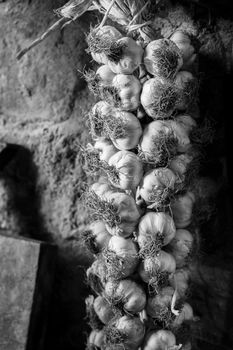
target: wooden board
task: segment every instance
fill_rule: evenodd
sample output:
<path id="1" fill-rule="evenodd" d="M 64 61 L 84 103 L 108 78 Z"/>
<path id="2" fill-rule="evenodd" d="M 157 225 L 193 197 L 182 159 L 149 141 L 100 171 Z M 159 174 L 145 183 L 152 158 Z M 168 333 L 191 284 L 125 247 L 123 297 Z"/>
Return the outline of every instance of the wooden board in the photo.
<path id="1" fill-rule="evenodd" d="M 53 275 L 56 253 L 56 249 L 52 246 L 36 241 L 0 235 L 0 316 L 0 350 L 42 350 L 46 331 L 48 311 L 53 280 Z"/>

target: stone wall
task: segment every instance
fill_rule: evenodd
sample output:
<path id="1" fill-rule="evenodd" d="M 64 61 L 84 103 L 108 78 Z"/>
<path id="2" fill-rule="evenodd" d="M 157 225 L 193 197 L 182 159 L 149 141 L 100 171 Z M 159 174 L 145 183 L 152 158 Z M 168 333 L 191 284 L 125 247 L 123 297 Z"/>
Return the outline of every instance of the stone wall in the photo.
<path id="1" fill-rule="evenodd" d="M 90 59 L 85 51 L 85 34 L 88 30 L 90 18 L 86 15 L 74 24 L 72 24 L 62 32 L 58 31 L 53 34 L 19 61 L 15 58 L 18 51 L 34 39 L 56 20 L 52 10 L 65 2 L 53 1 L 21 1 L 13 0 L 0 3 L 0 21 L 1 25 L 0 54 L 0 137 L 9 143 L 23 146 L 30 150 L 32 156 L 31 160 L 37 169 L 36 192 L 41 201 L 40 210 L 45 222 L 46 229 L 57 236 L 68 237 L 84 219 L 83 213 L 79 207 L 80 187 L 82 183 L 86 181 L 85 175 L 77 162 L 78 143 L 86 143 L 88 136 L 83 117 L 93 103 L 93 97 L 89 94 L 82 76 L 82 71 L 90 65 Z M 1 183 L 1 224 L 3 228 L 13 230 L 16 234 L 22 231 L 15 217 L 9 210 L 10 202 L 3 183 Z M 24 168 L 25 164 L 18 164 L 16 168 Z"/>

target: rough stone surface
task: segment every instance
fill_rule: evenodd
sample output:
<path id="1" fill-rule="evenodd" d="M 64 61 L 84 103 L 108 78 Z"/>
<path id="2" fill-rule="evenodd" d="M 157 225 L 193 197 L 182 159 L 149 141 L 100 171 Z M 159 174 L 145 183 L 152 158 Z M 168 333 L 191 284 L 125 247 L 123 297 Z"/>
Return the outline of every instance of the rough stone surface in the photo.
<path id="1" fill-rule="evenodd" d="M 34 39 L 56 20 L 52 11 L 67 1 L 45 0 L 8 0 L 0 3 L 0 139 L 12 145 L 14 156 L 9 164 L 0 174 L 0 229 L 5 232 L 48 240 L 55 239 L 61 248 L 59 255 L 50 322 L 48 345 L 47 349 L 68 350 L 79 349 L 84 341 L 84 330 L 83 321 L 85 310 L 83 301 L 88 292 L 84 282 L 85 276 L 83 267 L 90 263 L 91 258 L 86 253 L 81 244 L 65 242 L 66 238 L 81 231 L 85 225 L 88 218 L 80 200 L 84 184 L 89 181 L 82 169 L 79 159 L 79 143 L 85 144 L 90 139 L 83 116 L 95 101 L 89 92 L 79 72 L 91 64 L 90 58 L 85 51 L 85 34 L 88 30 L 90 21 L 96 21 L 94 14 L 83 15 L 77 22 L 72 24 L 64 30 L 53 34 L 19 61 L 15 59 L 16 52 Z M 229 19 L 213 17 L 207 8 L 187 1 L 189 12 L 185 11 L 180 5 L 165 11 L 161 17 L 155 19 L 154 27 L 168 38 L 176 28 L 186 29 L 194 38 L 194 42 L 199 53 L 199 64 L 201 91 L 199 104 L 201 116 L 211 117 L 216 123 L 215 143 L 209 148 L 204 174 L 213 174 L 217 180 L 222 174 L 221 165 L 224 161 L 226 149 L 232 148 L 227 108 L 231 98 L 230 87 L 232 83 L 232 58 L 233 24 Z M 204 258 L 205 264 L 205 254 L 210 254 L 218 269 L 226 255 L 231 262 L 232 255 L 227 253 L 232 245 L 230 234 L 232 227 L 225 217 L 231 217 L 231 209 L 227 208 L 221 218 L 214 221 L 207 231 L 205 226 L 202 231 Z M 224 304 L 222 310 L 226 310 L 229 300 L 224 293 L 224 283 L 219 283 L 221 290 L 216 297 L 219 305 Z M 206 269 L 203 274 L 209 277 L 210 271 Z M 207 305 L 200 302 L 201 307 L 204 311 Z M 222 213 L 221 200 L 219 207 Z M 209 288 L 213 285 L 208 281 Z M 227 185 L 224 189 L 229 192 Z"/>

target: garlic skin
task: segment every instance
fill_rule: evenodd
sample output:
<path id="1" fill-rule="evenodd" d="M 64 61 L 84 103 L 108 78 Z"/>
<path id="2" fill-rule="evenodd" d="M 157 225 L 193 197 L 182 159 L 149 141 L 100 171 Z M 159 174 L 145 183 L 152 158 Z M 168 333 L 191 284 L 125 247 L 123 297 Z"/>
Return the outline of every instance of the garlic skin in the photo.
<path id="1" fill-rule="evenodd" d="M 116 45 L 118 45 L 123 48 L 122 49 L 122 55 L 118 58 L 113 56 L 113 60 L 109 56 L 108 65 L 112 71 L 113 72 L 117 74 L 131 74 L 138 68 L 142 61 L 143 51 L 142 47 L 136 41 L 129 37 L 124 37 L 117 40 Z"/>
<path id="2" fill-rule="evenodd" d="M 145 49 L 144 58 L 143 58 L 146 69 L 151 75 L 156 76 L 163 78 L 169 79 L 173 79 L 183 64 L 183 59 L 180 50 L 176 44 L 172 41 L 168 39 L 159 39 L 150 42 Z"/>
<path id="3" fill-rule="evenodd" d="M 114 167 L 118 176 L 117 182 L 113 180 L 109 177 L 110 182 L 116 187 L 118 187 L 124 190 L 135 190 L 141 180 L 143 173 L 143 167 L 142 163 L 138 157 L 133 152 L 127 151 L 120 151 L 115 154 L 109 159 L 109 165 Z"/>
<path id="4" fill-rule="evenodd" d="M 174 84 L 167 80 L 156 77 L 147 80 L 143 85 L 141 95 L 141 103 L 146 112 L 151 118 L 155 119 L 162 118 L 164 119 L 169 118 L 174 111 L 179 100 L 179 95 L 178 90 Z"/>
<path id="5" fill-rule="evenodd" d="M 123 111 L 134 111 L 139 107 L 140 103 L 140 95 L 142 86 L 139 80 L 133 75 L 117 74 L 112 81 L 112 85 L 103 89 L 102 95 L 103 99 L 115 108 L 119 108 Z"/>
<path id="6" fill-rule="evenodd" d="M 195 201 L 195 197 L 193 193 L 189 191 L 184 194 L 185 195 L 180 195 L 175 198 L 171 203 L 171 209 L 173 214 L 173 218 L 176 226 L 178 228 L 185 228 L 191 224 L 192 220 L 193 208 Z"/>
<path id="7" fill-rule="evenodd" d="M 171 331 L 167 330 L 160 330 L 158 331 L 152 331 L 146 336 L 142 350 L 167 350 L 171 349 L 172 350 L 176 350 L 180 349 L 180 347 L 176 345 L 176 340 L 175 336 Z"/>
<path id="8" fill-rule="evenodd" d="M 111 140 L 105 139 L 101 139 L 101 138 L 97 140 L 94 145 L 94 149 L 96 149 L 99 153 L 99 157 L 100 161 L 108 162 L 111 157 L 118 152 L 118 150 L 113 144 Z"/>
<path id="9" fill-rule="evenodd" d="M 197 55 L 189 37 L 186 33 L 180 30 L 177 30 L 170 38 L 170 40 L 174 42 L 180 50 L 183 60 L 183 64 L 182 69 L 187 69 L 191 67 L 194 63 L 197 57 Z"/>

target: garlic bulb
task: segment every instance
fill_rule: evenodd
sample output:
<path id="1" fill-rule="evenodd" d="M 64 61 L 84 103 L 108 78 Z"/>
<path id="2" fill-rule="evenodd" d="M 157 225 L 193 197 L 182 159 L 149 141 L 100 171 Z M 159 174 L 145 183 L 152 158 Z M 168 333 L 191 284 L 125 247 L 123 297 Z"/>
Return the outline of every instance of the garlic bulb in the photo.
<path id="1" fill-rule="evenodd" d="M 141 344 L 143 340 L 145 332 L 145 327 L 141 321 L 138 317 L 134 317 L 127 315 L 125 315 L 111 322 L 110 323 L 108 328 L 106 331 L 106 341 L 107 349 L 114 349 L 121 350 L 119 349 L 130 350 L 137 350 Z"/>
<path id="2" fill-rule="evenodd" d="M 139 246 L 141 256 L 146 257 L 156 255 L 161 247 L 166 245 L 174 238 L 176 231 L 175 225 L 173 219 L 167 214 L 163 212 L 147 212 L 140 220 L 138 227 L 137 242 Z"/>
<path id="3" fill-rule="evenodd" d="M 156 331 L 152 331 L 146 336 L 144 344 L 142 350 L 178 350 L 182 348 L 183 350 L 183 345 L 176 345 L 176 340 L 175 336 L 171 331 L 167 330 L 160 330 Z"/>
<path id="4" fill-rule="evenodd" d="M 112 84 L 112 81 L 115 76 L 115 75 L 108 66 L 109 65 L 103 65 L 98 68 L 96 72 L 91 70 L 92 71 L 85 72 L 84 77 L 88 84 L 88 87 L 91 92 L 96 95 L 100 95 L 103 87 L 108 86 Z"/>
<path id="5" fill-rule="evenodd" d="M 97 296 L 94 301 L 93 306 L 95 312 L 103 324 L 108 324 L 114 316 L 114 313 L 111 306 L 105 298 L 101 296 Z"/>
<path id="6" fill-rule="evenodd" d="M 93 59 L 100 64 L 107 64 L 108 62 L 108 55 L 109 55 L 117 49 L 115 43 L 116 41 L 122 37 L 122 34 L 114 27 L 112 26 L 106 25 L 101 27 L 97 27 L 91 30 L 90 33 L 87 38 L 87 42 L 89 50 Z"/>
<path id="7" fill-rule="evenodd" d="M 83 237 L 85 243 L 92 253 L 96 254 L 98 253 L 102 250 L 107 246 L 111 236 L 107 230 L 103 221 L 93 221 L 89 226 L 87 230 L 82 233 L 82 237 Z"/>
<path id="8" fill-rule="evenodd" d="M 103 253 L 103 258 L 105 263 L 107 276 L 108 279 L 115 279 L 124 278 L 130 276 L 135 270 L 138 264 L 138 251 L 137 246 L 133 240 L 129 238 L 127 239 L 120 237 L 116 236 L 112 236 L 109 242 L 108 247 Z"/>
<path id="9" fill-rule="evenodd" d="M 124 111 L 134 111 L 139 107 L 140 103 L 141 83 L 134 75 L 116 74 L 112 81 L 112 84 L 103 88 L 101 93 L 101 97 L 107 102 L 115 108 L 119 108 Z"/>
<path id="10" fill-rule="evenodd" d="M 154 76 L 158 76 L 162 78 L 168 78 L 173 79 L 183 64 L 182 56 L 180 50 L 176 44 L 172 41 L 168 39 L 159 39 L 150 42 L 145 49 L 144 56 L 144 64 L 148 72 Z"/>
<path id="11" fill-rule="evenodd" d="M 128 151 L 119 151 L 109 159 L 109 166 L 114 169 L 112 174 L 117 176 L 111 177 L 111 172 L 108 174 L 110 182 L 116 187 L 126 190 L 135 190 L 139 183 L 143 175 L 143 168 L 142 163 L 138 156 L 132 152 Z"/>
<path id="12" fill-rule="evenodd" d="M 147 297 L 146 299 L 146 294 L 142 287 L 138 284 L 132 280 L 128 279 L 124 279 L 117 281 L 108 281 L 105 286 L 105 290 L 104 294 L 107 299 L 113 306 L 121 308 L 123 307 L 124 311 L 129 313 L 134 314 L 141 312 L 145 308 Z"/>
<path id="13" fill-rule="evenodd" d="M 117 127 L 113 132 L 111 136 L 112 141 L 115 147 L 120 150 L 130 150 L 136 148 L 142 134 L 142 129 L 141 125 L 139 121 L 133 114 L 129 112 L 119 111 L 116 110 L 114 116 L 116 121 Z"/>
<path id="14" fill-rule="evenodd" d="M 158 292 L 159 289 L 168 284 L 168 279 L 170 274 L 174 273 L 176 269 L 176 263 L 174 257 L 170 254 L 162 250 L 160 250 L 156 257 L 149 256 L 145 257 L 143 261 L 140 263 L 138 271 L 141 278 L 144 282 L 149 284 L 149 288 L 151 288 L 153 292 Z"/>
<path id="15" fill-rule="evenodd" d="M 103 260 L 102 257 L 98 256 L 98 257 L 87 270 L 86 273 L 88 285 L 90 286 L 97 295 L 102 293 L 104 289 L 105 284 L 107 280 L 106 268 Z"/>
<path id="16" fill-rule="evenodd" d="M 186 114 L 179 114 L 175 119 L 186 131 L 188 135 L 197 127 L 197 123 L 190 115 Z"/>
<path id="17" fill-rule="evenodd" d="M 191 148 L 191 142 L 188 134 L 185 127 L 178 121 L 174 120 L 169 120 L 165 122 L 167 122 L 170 126 L 173 132 L 174 136 L 177 141 L 177 151 L 183 153 L 189 151 Z"/>
<path id="18" fill-rule="evenodd" d="M 179 314 L 175 319 L 173 322 L 172 326 L 175 328 L 177 328 L 181 326 L 181 325 L 187 321 L 191 321 L 195 319 L 194 317 L 193 310 L 190 304 L 186 303 L 184 303 Z"/>
<path id="19" fill-rule="evenodd" d="M 170 158 L 172 158 L 177 152 L 178 145 L 178 141 L 174 134 L 173 130 L 170 124 L 164 121 L 157 120 L 148 124 L 144 129 L 142 137 L 139 143 L 139 154 L 142 159 L 147 163 L 152 164 L 156 166 L 165 166 Z"/>
<path id="20" fill-rule="evenodd" d="M 119 110 L 113 107 L 110 107 L 107 103 L 103 101 L 99 101 L 93 108 L 89 116 L 90 125 L 91 133 L 93 138 L 98 140 L 103 139 L 110 139 L 115 147 L 120 150 L 128 150 L 132 149 L 136 147 L 138 143 L 142 133 L 142 129 L 141 125 L 139 121 L 135 115 L 129 112 Z"/>
<path id="21" fill-rule="evenodd" d="M 100 349 L 104 346 L 105 340 L 105 335 L 104 330 L 92 330 L 88 338 L 87 345 L 87 347 L 91 349 L 93 348 Z"/>
<path id="22" fill-rule="evenodd" d="M 183 69 L 188 68 L 190 68 L 194 63 L 197 57 L 195 50 L 188 35 L 184 32 L 180 30 L 177 30 L 170 38 L 170 40 L 174 42 L 180 50 L 183 60 Z"/>
<path id="23" fill-rule="evenodd" d="M 198 158 L 194 154 L 184 153 L 178 155 L 172 159 L 170 161 L 168 166 L 173 172 L 176 176 L 176 183 L 179 184 L 183 185 L 183 187 L 187 186 L 196 176 L 198 171 L 199 162 Z"/>
<path id="24" fill-rule="evenodd" d="M 143 84 L 141 95 L 141 103 L 147 114 L 154 119 L 159 119 L 163 118 L 164 119 L 169 118 L 176 108 L 177 104 L 179 100 L 179 92 L 176 85 L 167 80 L 156 77 L 148 80 Z"/>
<path id="25" fill-rule="evenodd" d="M 181 110 L 185 110 L 193 104 L 197 99 L 198 87 L 198 83 L 197 78 L 195 78 L 191 72 L 185 71 L 179 71 L 175 79 L 175 85 L 180 93 L 179 94 L 179 98 L 176 103 L 176 109 Z"/>
<path id="26" fill-rule="evenodd" d="M 169 200 L 169 196 L 174 188 L 175 183 L 176 181 L 176 177 L 174 173 L 168 168 L 164 168 L 160 167 L 162 168 L 157 168 L 149 171 L 145 174 L 138 188 L 137 192 L 137 196 L 143 199 L 146 203 L 149 208 L 159 208 L 164 205 L 166 205 L 168 200 Z"/>
<path id="27" fill-rule="evenodd" d="M 111 140 L 107 139 L 97 139 L 97 140 L 94 145 L 94 149 L 98 151 L 99 153 L 99 157 L 100 161 L 107 162 L 108 164 L 109 159 L 115 154 L 119 151 L 118 150 L 113 144 Z"/>
<path id="28" fill-rule="evenodd" d="M 177 290 L 177 294 L 178 293 L 180 297 L 185 297 L 187 293 L 189 288 L 190 270 L 187 268 L 178 268 L 174 273 L 174 274 L 169 277 L 169 281 L 172 287 Z"/>
<path id="29" fill-rule="evenodd" d="M 166 323 L 169 323 L 169 318 L 171 318 L 171 305 L 173 296 L 175 291 L 172 287 L 168 286 L 163 288 L 155 295 L 148 298 L 147 307 L 146 311 L 148 315 L 160 321 L 162 321 Z"/>
<path id="30" fill-rule="evenodd" d="M 142 47 L 136 41 L 129 37 L 124 37 L 122 38 L 121 38 L 115 42 L 115 46 L 120 48 L 122 49 L 117 51 L 119 52 L 112 52 L 111 55 L 108 55 L 108 64 L 110 68 L 114 73 L 121 74 L 131 74 L 138 68 L 142 61 L 143 51 Z"/>
<path id="31" fill-rule="evenodd" d="M 169 244 L 170 251 L 174 257 L 176 261 L 176 265 L 179 269 L 180 268 L 184 266 L 188 264 L 187 263 L 193 248 L 194 239 L 192 235 L 188 230 L 184 229 L 177 229 L 175 236 L 171 242 Z"/>
<path id="32" fill-rule="evenodd" d="M 93 215 L 93 219 L 105 221 L 106 227 L 110 234 L 115 235 L 126 237 L 130 236 L 134 231 L 137 225 L 138 221 L 140 217 L 140 210 L 136 204 L 134 198 L 127 194 L 119 190 L 118 191 L 112 190 L 110 185 L 105 184 L 96 183 L 91 186 L 90 190 L 86 192 L 85 197 L 85 203 L 86 207 L 90 210 Z"/>
<path id="33" fill-rule="evenodd" d="M 191 192 L 186 192 L 184 195 L 182 194 L 176 197 L 171 203 L 171 209 L 173 214 L 173 218 L 176 226 L 178 228 L 185 228 L 190 224 L 192 220 L 193 208 L 195 201 L 195 197 L 193 193 Z"/>

